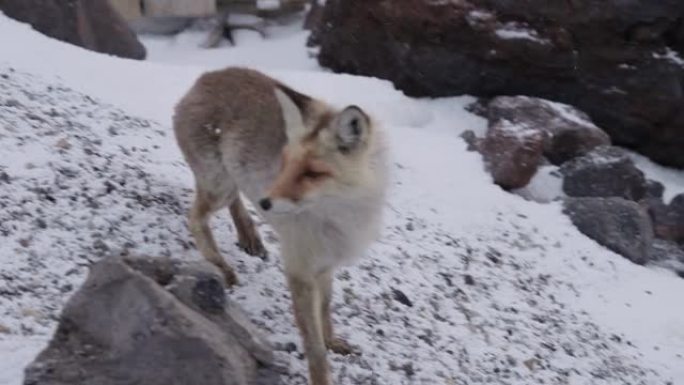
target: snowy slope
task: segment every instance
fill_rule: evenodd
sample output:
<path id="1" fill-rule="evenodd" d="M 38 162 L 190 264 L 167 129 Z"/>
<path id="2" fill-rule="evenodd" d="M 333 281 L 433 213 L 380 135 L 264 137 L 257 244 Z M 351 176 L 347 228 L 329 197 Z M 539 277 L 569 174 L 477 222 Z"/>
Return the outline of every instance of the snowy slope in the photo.
<path id="1" fill-rule="evenodd" d="M 354 102 L 366 109 L 385 125 L 393 158 L 393 178 L 383 236 L 359 263 L 338 273 L 334 314 L 340 333 L 362 348 L 362 357 L 332 356 L 336 384 L 584 384 L 684 384 L 684 310 L 681 305 L 684 281 L 671 274 L 633 265 L 578 233 L 561 212 L 558 204 L 540 205 L 506 193 L 491 183 L 479 156 L 468 152 L 458 135 L 465 129 L 483 130 L 485 122 L 462 109 L 469 98 L 409 99 L 382 80 L 326 73 L 304 59 L 303 34 L 257 43 L 276 55 L 246 59 L 251 48 L 213 51 L 205 66 L 183 66 L 116 59 L 50 40 L 0 15 L 0 175 L 7 174 L 8 184 L 0 180 L 0 221 L 6 229 L 0 251 L 0 383 L 20 384 L 19 366 L 26 364 L 50 335 L 61 305 L 82 281 L 89 261 L 126 248 L 145 254 L 200 258 L 190 247 L 184 216 L 191 197 L 192 177 L 180 158 L 169 125 L 173 105 L 204 69 L 245 63 L 262 69 L 298 89 L 341 105 Z M 243 281 L 231 294 L 283 350 L 278 354 L 291 364 L 288 384 L 305 384 L 305 367 L 273 238 L 267 226 L 259 224 L 274 257 L 265 262 L 238 252 L 226 214 L 213 223 L 224 251 Z M 155 56 L 151 57 L 173 62 L 174 56 Z M 298 351 L 288 352 L 290 343 L 295 343 Z M 166 48 L 158 41 L 154 50 Z"/>

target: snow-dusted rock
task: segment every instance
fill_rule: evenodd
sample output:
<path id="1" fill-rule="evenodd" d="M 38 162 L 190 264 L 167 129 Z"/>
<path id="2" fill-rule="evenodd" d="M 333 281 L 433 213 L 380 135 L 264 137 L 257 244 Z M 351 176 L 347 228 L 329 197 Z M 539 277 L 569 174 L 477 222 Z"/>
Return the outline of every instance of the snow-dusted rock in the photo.
<path id="1" fill-rule="evenodd" d="M 249 323 L 243 328 L 245 316 L 225 296 L 220 273 L 206 262 L 188 266 L 156 260 L 128 263 L 125 259 L 109 258 L 95 264 L 82 288 L 69 300 L 60 318 L 56 333 L 49 345 L 26 370 L 25 384 L 57 385 L 78 384 L 104 385 L 127 384 L 166 385 L 176 384 L 247 385 L 258 383 L 279 384 L 278 374 L 268 369 L 260 369 L 256 355 L 262 363 L 272 364 L 272 351 Z M 140 271 L 134 266 L 143 266 Z"/>
<path id="2" fill-rule="evenodd" d="M 639 170 L 625 152 L 615 147 L 602 146 L 582 156 L 565 163 L 561 167 L 561 172 L 564 176 L 563 189 L 568 196 L 579 197 L 620 197 L 634 201 L 638 201 L 646 195 L 646 180 L 643 172 Z"/>
<path id="3" fill-rule="evenodd" d="M 596 126 L 586 114 L 571 106 L 542 99 L 523 96 L 501 96 L 495 98 L 489 103 L 488 116 L 490 122 L 496 122 L 503 119 L 519 124 L 540 129 L 544 132 L 544 156 L 554 164 L 558 165 L 577 156 L 582 155 L 599 146 L 610 145 L 610 137 L 600 128 Z"/>
<path id="4" fill-rule="evenodd" d="M 600 198 L 588 197 L 586 198 L 567 198 L 564 203 L 565 212 L 580 231 L 600 244 L 634 262 L 641 265 L 649 261 L 650 255 L 650 250 L 653 239 L 653 229 L 648 215 L 644 209 L 636 203 L 619 197 L 607 198 Z"/>
<path id="5" fill-rule="evenodd" d="M 486 136 L 480 143 L 479 148 L 495 183 L 506 189 L 520 188 L 528 184 L 537 169 L 543 158 L 542 154 L 544 138 L 543 132 L 537 128 L 502 119 L 489 126 Z"/>

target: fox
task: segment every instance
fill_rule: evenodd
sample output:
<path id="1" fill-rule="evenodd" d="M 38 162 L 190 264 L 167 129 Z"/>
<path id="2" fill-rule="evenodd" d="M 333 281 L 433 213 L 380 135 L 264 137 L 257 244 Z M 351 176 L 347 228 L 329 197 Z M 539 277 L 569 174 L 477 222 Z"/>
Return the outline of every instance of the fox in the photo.
<path id="1" fill-rule="evenodd" d="M 331 385 L 327 350 L 346 355 L 358 353 L 358 349 L 334 334 L 331 313 L 334 271 L 358 258 L 379 236 L 388 181 L 387 148 L 382 130 L 372 117 L 357 105 L 336 108 L 324 101 L 304 94 L 261 72 L 248 68 L 230 67 L 226 69 L 204 73 L 175 106 L 173 126 L 178 145 L 194 176 L 195 196 L 188 217 L 189 229 L 201 254 L 223 272 L 228 286 L 238 284 L 236 273 L 220 254 L 209 224 L 210 216 L 222 208 L 228 207 L 237 233 L 237 245 L 250 255 L 265 256 L 267 251 L 243 201 L 244 197 L 255 207 L 257 214 L 273 228 L 278 237 L 283 268 L 291 298 L 294 315 L 308 363 L 310 385 Z"/>

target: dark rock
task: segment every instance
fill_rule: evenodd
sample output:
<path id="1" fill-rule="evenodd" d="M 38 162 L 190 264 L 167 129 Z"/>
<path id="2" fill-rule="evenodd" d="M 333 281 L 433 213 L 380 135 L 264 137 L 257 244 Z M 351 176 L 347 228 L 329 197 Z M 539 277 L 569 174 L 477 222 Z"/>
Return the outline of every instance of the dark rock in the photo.
<path id="1" fill-rule="evenodd" d="M 57 385 L 78 384 L 106 385 L 133 384 L 188 384 L 245 385 L 257 383 L 281 384 L 275 372 L 259 368 L 259 363 L 272 364 L 272 350 L 254 330 L 253 326 L 234 328 L 246 321 L 237 308 L 223 297 L 226 309 L 220 313 L 214 306 L 209 312 L 202 311 L 206 298 L 187 297 L 183 294 L 188 287 L 195 294 L 199 288 L 206 288 L 207 278 L 221 282 L 220 273 L 204 262 L 190 267 L 177 262 L 171 269 L 169 261 L 109 258 L 94 264 L 84 285 L 68 302 L 60 318 L 58 329 L 49 345 L 26 370 L 25 384 Z M 170 292 L 157 283 L 158 271 L 176 271 L 169 282 Z M 211 286 L 212 299 L 225 294 Z M 158 267 L 153 267 L 156 261 L 162 264 Z M 240 342 L 249 340 L 249 346 Z"/>
<path id="2" fill-rule="evenodd" d="M 413 306 L 413 304 L 409 298 L 400 290 L 392 288 L 392 295 L 394 299 L 406 306 L 411 307 Z"/>
<path id="3" fill-rule="evenodd" d="M 570 106 L 541 99 L 522 96 L 503 96 L 492 99 L 488 108 L 488 117 L 491 125 L 501 120 L 507 120 L 513 123 L 540 129 L 544 134 L 544 156 L 554 164 L 559 165 L 568 160 L 584 154 L 597 147 L 610 144 L 610 138 L 605 132 L 591 122 L 590 118 L 582 112 Z"/>
<path id="4" fill-rule="evenodd" d="M 482 97 L 505 95 L 528 95 L 570 104 L 584 111 L 620 145 L 633 148 L 659 162 L 684 168 L 684 91 L 684 68 L 674 55 L 684 56 L 684 2 L 680 0 L 647 1 L 531 0 L 522 2 L 506 0 L 432 1 L 416 0 L 375 0 L 361 1 L 327 0 L 322 19 L 316 29 L 320 46 L 319 63 L 336 71 L 390 79 L 400 89 L 410 96 L 449 96 L 466 94 Z"/>
<path id="5" fill-rule="evenodd" d="M 10 175 L 3 171 L 0 171 L 0 183 L 5 184 L 9 184 L 11 181 Z"/>
<path id="6" fill-rule="evenodd" d="M 475 284 L 475 281 L 472 275 L 470 275 L 466 274 L 464 277 L 464 283 L 467 285 L 471 286 Z"/>
<path id="7" fill-rule="evenodd" d="M 648 215 L 644 209 L 635 202 L 620 198 L 567 198 L 564 203 L 564 211 L 570 218 L 579 231 L 603 246 L 623 256 L 633 262 L 639 264 L 644 264 L 650 260 L 650 250 L 653 239 L 653 229 Z"/>
<path id="8" fill-rule="evenodd" d="M 560 170 L 564 177 L 563 184 L 563 190 L 567 195 L 575 197 L 620 197 L 631 200 L 638 201 L 646 196 L 647 184 L 644 175 L 634 164 L 624 151 L 614 147 L 604 146 L 596 149 L 582 156 L 565 163 L 561 166 Z"/>
<path id="9" fill-rule="evenodd" d="M 309 0 L 309 7 L 304 23 L 304 28 L 308 30 L 312 30 L 318 25 L 319 25 L 322 19 L 323 7 L 320 0 Z"/>
<path id="10" fill-rule="evenodd" d="M 658 199 L 662 199 L 664 192 L 664 188 L 663 184 L 657 181 L 652 180 L 648 179 L 646 182 L 646 198 Z"/>
<path id="11" fill-rule="evenodd" d="M 111 6 L 107 0 L 0 0 L 0 10 L 8 16 L 17 20 L 31 24 L 38 31 L 48 36 L 98 52 L 134 59 L 144 59 L 146 55 L 146 50 L 128 26 L 125 21 Z"/>
<path id="12" fill-rule="evenodd" d="M 649 213 L 653 221 L 656 237 L 667 240 L 684 243 L 684 194 L 680 194 L 673 198 L 668 206 L 661 201 L 656 201 L 650 200 L 648 206 Z"/>
<path id="13" fill-rule="evenodd" d="M 485 137 L 480 143 L 479 148 L 495 183 L 506 189 L 520 188 L 527 185 L 536 172 L 543 159 L 543 148 L 544 136 L 541 130 L 520 124 L 516 124 L 503 119 L 490 126 Z"/>

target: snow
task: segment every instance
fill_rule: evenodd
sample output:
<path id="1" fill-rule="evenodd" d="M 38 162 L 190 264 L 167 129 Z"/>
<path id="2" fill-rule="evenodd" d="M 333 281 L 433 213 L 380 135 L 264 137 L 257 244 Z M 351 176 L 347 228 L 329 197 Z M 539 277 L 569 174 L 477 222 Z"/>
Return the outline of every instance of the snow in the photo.
<path id="1" fill-rule="evenodd" d="M 546 100 L 544 100 L 544 103 L 549 106 L 561 116 L 566 120 L 576 123 L 580 125 L 598 129 L 595 125 L 586 114 L 581 113 L 580 111 L 573 107 L 569 105 L 562 103 Z"/>
<path id="2" fill-rule="evenodd" d="M 304 47 L 308 34 L 302 31 L 298 24 L 293 25 L 271 25 L 264 30 L 269 38 L 264 40 L 256 31 L 240 29 L 234 31 L 236 46 L 228 51 L 224 49 L 204 49 L 199 46 L 206 38 L 207 32 L 193 30 L 185 31 L 174 37 L 148 35 L 142 36 L 141 40 L 148 50 L 148 57 L 150 61 L 156 62 L 200 66 L 223 67 L 229 65 L 238 65 L 263 68 L 298 70 L 316 70 L 318 66 L 315 60 Z M 238 15 L 232 15 L 230 21 L 235 23 L 254 24 L 254 23 L 234 18 Z"/>
<path id="3" fill-rule="evenodd" d="M 501 190 L 491 182 L 479 155 L 467 151 L 458 134 L 468 129 L 482 133 L 487 123 L 464 110 L 472 98 L 410 99 L 380 79 L 327 73 L 307 57 L 304 33 L 292 31 L 262 41 L 244 34 L 237 45 L 199 53 L 188 36 L 175 39 L 144 39 L 152 55 L 148 63 L 117 59 L 51 40 L 0 15 L 0 73 L 9 76 L 0 86 L 0 174 L 7 173 L 11 182 L 0 190 L 2 224 L 11 229 L 0 246 L 0 384 L 20 385 L 21 371 L 51 335 L 60 307 L 84 279 L 89 262 L 123 248 L 144 254 L 200 258 L 191 247 L 184 216 L 192 195 L 192 180 L 173 139 L 170 126 L 173 105 L 202 71 L 236 64 L 254 66 L 300 90 L 338 105 L 357 104 L 374 116 L 387 131 L 392 157 L 392 180 L 382 237 L 357 264 L 337 273 L 333 316 L 339 333 L 362 348 L 361 357 L 331 356 L 334 384 L 579 384 L 676 384 L 684 381 L 684 309 L 681 304 L 684 281 L 672 274 L 635 265 L 581 235 L 561 212 L 560 203 L 538 204 Z M 236 268 L 243 283 L 229 293 L 278 346 L 295 342 L 298 351 L 276 353 L 291 366 L 286 385 L 305 384 L 306 368 L 277 254 L 277 241 L 266 223 L 257 224 L 273 257 L 266 262 L 237 251 L 228 216 L 224 212 L 213 224 L 224 254 Z M 393 299 L 396 292 L 404 293 L 412 307 Z"/>
<path id="4" fill-rule="evenodd" d="M 638 168 L 645 174 L 647 178 L 661 183 L 664 187 L 663 200 L 667 205 L 676 195 L 684 193 L 684 171 L 669 168 L 655 163 L 646 157 L 633 152 L 627 152 Z"/>
<path id="5" fill-rule="evenodd" d="M 23 377 L 23 372 L 24 366 L 34 358 L 47 344 L 47 338 L 43 337 L 38 337 L 11 336 L 0 338 L 0 355 L 2 358 L 0 361 L 0 384 L 7 385 L 20 384 Z"/>
<path id="6" fill-rule="evenodd" d="M 527 26 L 517 23 L 510 22 L 504 24 L 494 32 L 500 39 L 511 40 L 525 40 L 542 44 L 551 44 L 547 39 L 541 37 L 537 31 Z"/>
<path id="7" fill-rule="evenodd" d="M 529 200 L 541 203 L 548 203 L 564 197 L 565 195 L 562 189 L 563 179 L 558 166 L 550 165 L 541 165 L 528 184 L 522 188 L 514 190 L 515 193 Z"/>
<path id="8" fill-rule="evenodd" d="M 653 57 L 657 59 L 660 59 L 667 60 L 673 63 L 682 67 L 684 67 L 684 59 L 674 50 L 668 47 L 666 47 L 664 53 L 653 53 Z"/>

